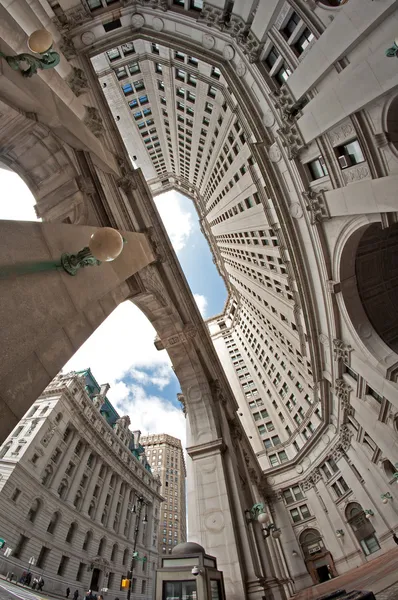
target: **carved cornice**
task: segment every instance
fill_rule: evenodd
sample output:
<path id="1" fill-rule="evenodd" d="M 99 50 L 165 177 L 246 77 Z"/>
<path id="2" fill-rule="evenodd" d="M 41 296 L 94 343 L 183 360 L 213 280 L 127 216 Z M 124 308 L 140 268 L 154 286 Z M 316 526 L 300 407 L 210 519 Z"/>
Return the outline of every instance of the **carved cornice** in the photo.
<path id="1" fill-rule="evenodd" d="M 99 137 L 105 133 L 104 125 L 103 124 L 102 118 L 99 111 L 96 107 L 85 106 L 86 114 L 83 122 L 93 134 L 97 137 Z"/>
<path id="2" fill-rule="evenodd" d="M 193 459 L 205 457 L 207 455 L 217 454 L 222 453 L 226 450 L 226 446 L 222 438 L 217 438 L 219 439 L 202 444 L 186 448 L 187 454 Z"/>
<path id="3" fill-rule="evenodd" d="M 306 191 L 301 193 L 306 203 L 306 209 L 309 211 L 310 215 L 311 224 L 315 225 L 315 224 L 323 221 L 330 218 L 330 214 L 327 205 L 325 197 L 325 189 L 318 190 L 314 190 L 310 188 Z"/>
<path id="4" fill-rule="evenodd" d="M 82 69 L 73 66 L 70 73 L 66 80 L 67 83 L 77 97 L 86 92 L 89 88 L 88 81 L 84 72 Z"/>
<path id="5" fill-rule="evenodd" d="M 350 367 L 351 361 L 351 353 L 353 349 L 351 345 L 347 344 L 342 341 L 338 339 L 333 339 L 333 346 L 334 360 L 337 361 L 341 360 L 342 361 Z"/>

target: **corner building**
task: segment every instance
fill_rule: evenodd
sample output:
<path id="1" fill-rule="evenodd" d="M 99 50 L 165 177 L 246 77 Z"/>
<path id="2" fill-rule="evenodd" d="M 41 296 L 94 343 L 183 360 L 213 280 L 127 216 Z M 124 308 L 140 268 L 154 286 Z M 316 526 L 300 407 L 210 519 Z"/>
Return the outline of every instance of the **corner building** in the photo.
<path id="1" fill-rule="evenodd" d="M 141 443 L 145 450 L 146 457 L 154 475 L 158 477 L 161 483 L 161 491 L 165 500 L 161 507 L 161 513 L 159 521 L 158 540 L 159 559 L 162 554 L 171 554 L 173 547 L 187 541 L 186 524 L 186 488 L 185 484 L 186 470 L 184 456 L 181 441 L 167 434 L 152 434 L 145 436 L 141 436 Z"/>
<path id="2" fill-rule="evenodd" d="M 391 531 L 398 526 L 394 494 L 397 472 L 398 398 L 397 287 L 398 73 L 394 47 L 398 9 L 397 0 L 264 0 L 196 2 L 185 0 L 155 0 L 151 1 L 61 0 L 55 4 L 43 1 L 69 68 L 50 80 L 52 94 L 68 88 L 75 113 L 113 153 L 121 136 L 131 158 L 142 170 L 153 194 L 175 188 L 192 198 L 217 265 L 230 293 L 225 311 L 207 324 L 236 400 L 238 422 L 221 418 L 207 438 L 204 433 L 207 413 L 201 400 L 232 406 L 216 385 L 189 398 L 191 385 L 185 384 L 187 422 L 191 431 L 187 480 L 188 502 L 197 509 L 187 516 L 196 541 L 210 547 L 225 571 L 228 593 L 234 598 L 281 598 L 378 557 L 393 547 Z M 226 426 L 233 432 L 235 447 L 249 440 L 258 462 L 243 478 L 246 488 L 236 483 L 245 466 L 242 456 L 231 465 L 226 480 L 240 470 L 227 494 L 215 496 L 217 519 L 212 519 L 206 485 L 210 443 L 219 462 Z M 147 231 L 150 223 L 133 215 L 141 185 L 133 171 L 134 188 L 121 177 L 131 196 L 119 197 L 102 170 L 97 179 L 112 198 L 108 209 L 117 225 L 128 211 L 135 228 Z M 261 537 L 259 529 L 244 520 L 249 487 L 282 532 L 281 541 Z M 32 8 L 21 0 L 26 12 L 15 12 L 15 19 L 26 34 L 47 21 L 40 7 Z M 177 372 L 189 345 L 182 327 L 168 330 L 161 343 L 171 352 L 186 343 L 175 363 Z M 43 216 L 61 215 L 59 205 L 41 202 Z M 152 308 L 146 312 L 160 328 L 162 320 Z M 10 35 L 5 27 L 2 35 L 16 52 Z M 12 4 L 7 19 L 14 24 Z"/>
<path id="3" fill-rule="evenodd" d="M 160 506 L 159 481 L 152 474 L 137 432 L 129 431 L 129 416 L 120 417 L 107 398 L 108 385 L 99 385 L 89 370 L 57 376 L 41 395 L 0 448 L 0 495 L 1 501 L 0 530 L 8 548 L 12 550 L 10 558 L 0 557 L 1 573 L 13 572 L 18 579 L 27 568 L 29 559 L 34 556 L 33 573 L 41 575 L 45 581 L 44 590 L 64 594 L 68 586 L 72 593 L 78 588 L 81 598 L 89 588 L 99 593 L 105 588 L 110 599 L 121 595 L 121 578 L 127 575 L 132 557 L 137 515 L 131 511 L 138 495 L 143 496 L 145 501 L 138 529 L 137 550 L 141 558 L 146 557 L 146 561 L 136 562 L 132 591 L 142 600 L 152 598 L 153 577 L 158 557 L 157 541 Z M 145 525 L 142 521 L 145 514 L 148 520 Z"/>

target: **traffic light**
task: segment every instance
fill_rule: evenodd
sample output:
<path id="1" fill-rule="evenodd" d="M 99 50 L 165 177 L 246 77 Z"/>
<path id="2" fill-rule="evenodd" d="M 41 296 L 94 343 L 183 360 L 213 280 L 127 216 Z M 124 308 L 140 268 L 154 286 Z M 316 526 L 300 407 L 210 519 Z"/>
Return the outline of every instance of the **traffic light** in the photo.
<path id="1" fill-rule="evenodd" d="M 129 588 L 130 580 L 130 579 L 125 578 L 124 579 L 123 578 L 121 582 L 121 586 L 124 590 L 125 589 Z"/>

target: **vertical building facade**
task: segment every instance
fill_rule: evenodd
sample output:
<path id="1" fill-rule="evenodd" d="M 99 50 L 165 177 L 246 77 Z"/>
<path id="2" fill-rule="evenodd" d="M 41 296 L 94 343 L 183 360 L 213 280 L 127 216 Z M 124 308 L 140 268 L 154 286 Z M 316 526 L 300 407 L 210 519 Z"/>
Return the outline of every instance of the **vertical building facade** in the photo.
<path id="1" fill-rule="evenodd" d="M 186 488 L 185 484 L 186 470 L 183 450 L 180 440 L 166 434 L 153 434 L 141 437 L 141 443 L 145 450 L 146 457 L 151 467 L 154 476 L 159 478 L 161 485 L 160 491 L 165 499 L 161 507 L 158 535 L 158 549 L 159 555 L 171 553 L 174 546 L 187 540 Z"/>
<path id="2" fill-rule="evenodd" d="M 31 570 L 44 578 L 44 590 L 64 594 L 66 588 L 78 589 L 81 597 L 89 588 L 98 592 L 105 588 L 108 597 L 113 598 L 121 594 L 121 579 L 130 570 L 135 536 L 137 532 L 137 550 L 142 561 L 136 561 L 133 584 L 136 597 L 149 600 L 152 596 L 153 577 L 158 555 L 158 527 L 161 499 L 158 479 L 153 476 L 138 436 L 129 429 L 130 417 L 120 417 L 106 396 L 109 385 L 99 385 L 89 369 L 82 372 L 56 376 L 0 448 L 0 495 L 1 501 L 0 532 L 12 554 L 7 558 L 1 556 L 0 567 L 3 573 L 12 572 L 18 578 L 28 567 L 30 557 L 34 559 Z M 137 530 L 136 514 L 131 511 L 139 495 L 145 499 Z"/>

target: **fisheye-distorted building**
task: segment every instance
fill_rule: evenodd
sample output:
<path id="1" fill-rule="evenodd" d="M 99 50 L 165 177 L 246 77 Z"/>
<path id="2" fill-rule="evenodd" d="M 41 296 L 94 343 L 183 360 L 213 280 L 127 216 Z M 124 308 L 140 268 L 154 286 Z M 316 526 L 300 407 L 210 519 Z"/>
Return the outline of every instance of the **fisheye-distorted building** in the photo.
<path id="1" fill-rule="evenodd" d="M 129 431 L 130 417 L 120 417 L 106 396 L 109 385 L 99 386 L 89 369 L 85 371 L 57 376 L 41 395 L 1 447 L 0 454 L 0 532 L 12 554 L 7 558 L 1 557 L 0 563 L 3 574 L 12 572 L 19 578 L 33 556 L 34 560 L 30 567 L 35 575 L 44 577 L 45 590 L 64 594 L 67 587 L 83 596 L 89 588 L 100 593 L 103 588 L 107 588 L 107 595 L 113 598 L 121 594 L 121 578 L 127 576 L 132 558 L 137 515 L 132 509 L 141 495 L 145 502 L 140 518 L 136 548 L 142 561 L 137 561 L 133 577 L 133 590 L 141 598 L 152 598 L 153 575 L 158 559 L 158 524 L 162 498 L 159 493 L 159 481 L 152 474 L 137 432 Z M 148 523 L 142 523 L 145 515 Z"/>
<path id="2" fill-rule="evenodd" d="M 37 198 L 38 210 L 46 221 L 95 226 L 109 225 L 150 237 L 156 259 L 101 291 L 110 294 L 91 319 L 80 318 L 76 346 L 88 337 L 87 321 L 94 328 L 120 301 L 133 299 L 157 328 L 157 347 L 168 350 L 185 398 L 188 429 L 187 485 L 191 539 L 216 556 L 230 598 L 259 598 L 272 593 L 275 600 L 373 559 L 393 546 L 391 531 L 397 524 L 394 494 L 397 471 L 398 350 L 397 343 L 397 119 L 396 0 L 262 0 L 201 2 L 184 0 L 123 1 L 65 0 L 28 4 L 20 0 L 24 9 L 2 8 L 7 27 L 0 28 L 0 37 L 14 52 L 21 51 L 23 37 L 39 25 L 51 28 L 64 59 L 57 71 L 23 83 L 5 67 L 1 111 L 5 116 L 0 132 L 4 150 L 0 156 L 28 180 Z M 131 159 L 139 166 L 153 194 L 175 188 L 191 197 L 229 295 L 224 312 L 208 323 L 218 360 L 201 325 L 140 172 L 131 168 L 119 142 L 122 137 Z M 33 337 L 19 363 L 10 352 L 2 366 L 5 413 L 11 421 L 16 416 L 11 397 L 31 402 L 29 377 L 39 389 L 60 367 L 48 362 L 49 351 L 40 359 L 39 337 Z M 248 523 L 244 511 L 256 502 L 263 502 L 283 537 L 264 540 L 258 524 Z M 30 321 L 24 312 L 12 321 L 27 330 Z M 68 356 L 73 352 L 57 329 L 58 342 Z M 67 330 L 69 316 L 61 315 Z"/>
<path id="3" fill-rule="evenodd" d="M 171 553 L 174 546 L 187 541 L 186 522 L 186 488 L 185 484 L 186 472 L 183 450 L 180 440 L 167 434 L 153 434 L 140 437 L 140 441 L 145 450 L 146 457 L 154 475 L 159 477 L 161 484 L 161 492 L 165 500 L 161 507 L 161 513 L 159 521 L 158 542 L 159 555 Z"/>

